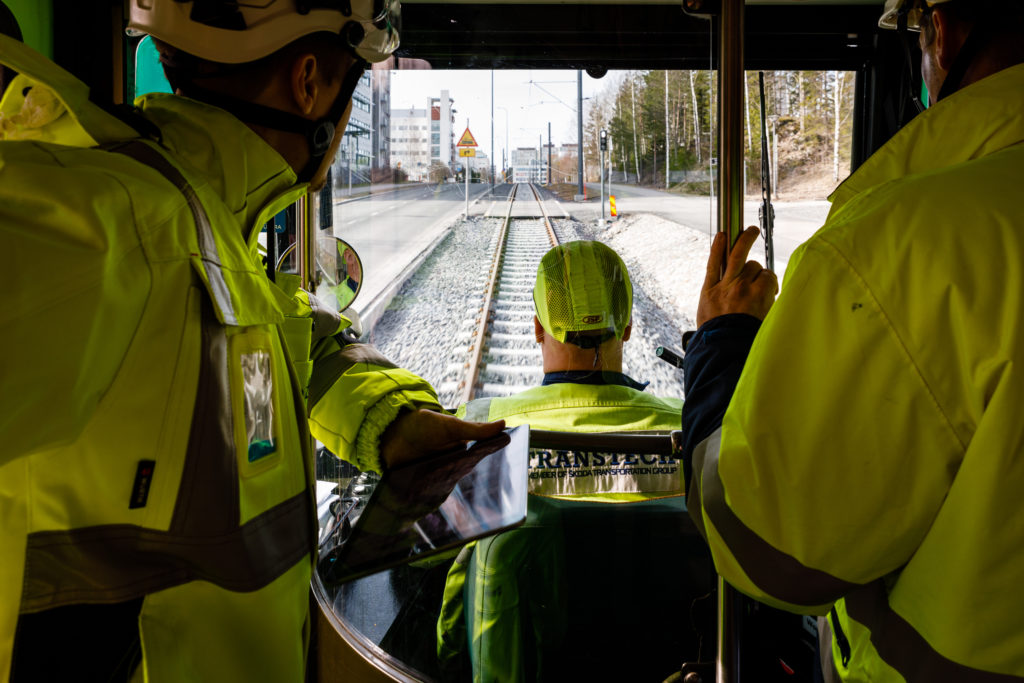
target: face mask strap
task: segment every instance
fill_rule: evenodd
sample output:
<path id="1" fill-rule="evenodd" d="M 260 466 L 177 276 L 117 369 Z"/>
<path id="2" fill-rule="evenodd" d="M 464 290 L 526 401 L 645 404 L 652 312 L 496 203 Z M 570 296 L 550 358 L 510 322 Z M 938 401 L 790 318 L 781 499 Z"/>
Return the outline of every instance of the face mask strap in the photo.
<path id="1" fill-rule="evenodd" d="M 352 97 L 360 79 L 365 71 L 367 63 L 358 58 L 346 75 L 341 88 L 326 118 L 320 120 L 315 123 L 323 129 L 323 133 L 315 140 L 307 138 L 310 148 L 310 160 L 299 174 L 299 180 L 306 183 L 312 179 L 321 165 L 329 149 L 334 137 L 338 133 L 336 127 L 340 120 Z"/>
<path id="2" fill-rule="evenodd" d="M 326 117 L 316 120 L 310 120 L 299 115 L 250 102 L 191 84 L 182 90 L 185 95 L 228 111 L 244 122 L 281 131 L 300 134 L 306 138 L 310 159 L 298 175 L 301 182 L 307 182 L 315 175 L 328 151 L 337 132 L 336 127 L 342 116 L 366 67 L 366 62 L 358 59 L 346 75 L 339 93 Z"/>

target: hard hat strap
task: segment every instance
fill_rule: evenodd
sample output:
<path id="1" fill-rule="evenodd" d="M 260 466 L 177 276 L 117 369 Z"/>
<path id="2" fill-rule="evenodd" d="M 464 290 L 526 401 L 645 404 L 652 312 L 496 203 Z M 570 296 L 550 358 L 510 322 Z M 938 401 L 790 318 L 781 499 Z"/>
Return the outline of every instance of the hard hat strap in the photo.
<path id="1" fill-rule="evenodd" d="M 914 105 L 917 114 L 923 112 L 925 107 L 914 88 L 915 76 L 912 44 L 917 42 L 916 36 L 912 36 L 908 26 L 908 12 L 901 10 L 897 17 L 897 31 L 904 49 L 905 61 L 908 71 L 907 87 L 909 100 Z M 900 105 L 900 125 L 903 125 L 903 118 L 904 106 Z"/>

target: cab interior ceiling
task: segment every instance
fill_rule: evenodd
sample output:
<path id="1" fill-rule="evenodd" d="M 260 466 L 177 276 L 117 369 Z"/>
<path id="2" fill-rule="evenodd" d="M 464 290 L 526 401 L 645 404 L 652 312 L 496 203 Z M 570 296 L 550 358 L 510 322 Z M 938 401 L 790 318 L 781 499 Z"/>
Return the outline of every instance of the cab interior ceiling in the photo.
<path id="1" fill-rule="evenodd" d="M 684 12 L 680 4 L 599 3 L 595 4 L 486 4 L 439 2 L 403 2 L 402 43 L 397 56 L 427 60 L 434 69 L 478 69 L 557 68 L 585 69 L 595 76 L 607 70 L 640 69 L 705 69 L 717 66 L 716 23 Z M 746 5 L 744 59 L 747 69 L 859 70 L 872 60 L 877 40 L 887 40 L 876 28 L 881 4 L 816 5 L 802 3 L 786 5 Z"/>

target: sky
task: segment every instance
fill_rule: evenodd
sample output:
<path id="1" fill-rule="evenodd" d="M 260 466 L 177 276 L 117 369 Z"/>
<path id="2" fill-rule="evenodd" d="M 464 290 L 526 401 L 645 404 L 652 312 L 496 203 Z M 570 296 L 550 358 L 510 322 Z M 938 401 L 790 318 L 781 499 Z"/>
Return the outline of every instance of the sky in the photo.
<path id="1" fill-rule="evenodd" d="M 554 145 L 577 142 L 576 108 L 577 104 L 577 72 L 573 70 L 494 70 L 494 157 L 500 162 L 507 140 L 510 148 L 525 146 L 538 147 L 538 135 L 547 143 L 547 122 L 551 122 L 551 138 Z M 454 133 L 457 140 L 468 125 L 482 152 L 491 156 L 491 71 L 477 70 L 404 70 L 391 72 L 391 111 L 410 107 L 425 108 L 429 97 L 439 97 L 442 89 L 449 90 L 455 112 Z M 582 77 L 583 97 L 588 98 L 601 91 L 613 82 L 615 75 L 610 73 L 600 80 L 593 79 L 584 72 Z M 584 123 L 588 103 L 584 100 Z"/>

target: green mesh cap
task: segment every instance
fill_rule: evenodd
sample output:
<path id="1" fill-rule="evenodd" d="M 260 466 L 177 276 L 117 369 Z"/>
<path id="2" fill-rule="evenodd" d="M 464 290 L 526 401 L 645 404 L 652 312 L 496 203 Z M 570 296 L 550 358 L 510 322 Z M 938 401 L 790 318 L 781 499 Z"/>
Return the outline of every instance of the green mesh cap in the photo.
<path id="1" fill-rule="evenodd" d="M 598 241 L 574 241 L 554 247 L 545 254 L 539 264 L 534 293 L 536 314 L 543 328 L 559 342 L 575 344 L 584 348 L 591 348 L 613 337 L 621 339 L 631 319 L 632 289 L 627 270 L 621 258 L 609 247 Z"/>

